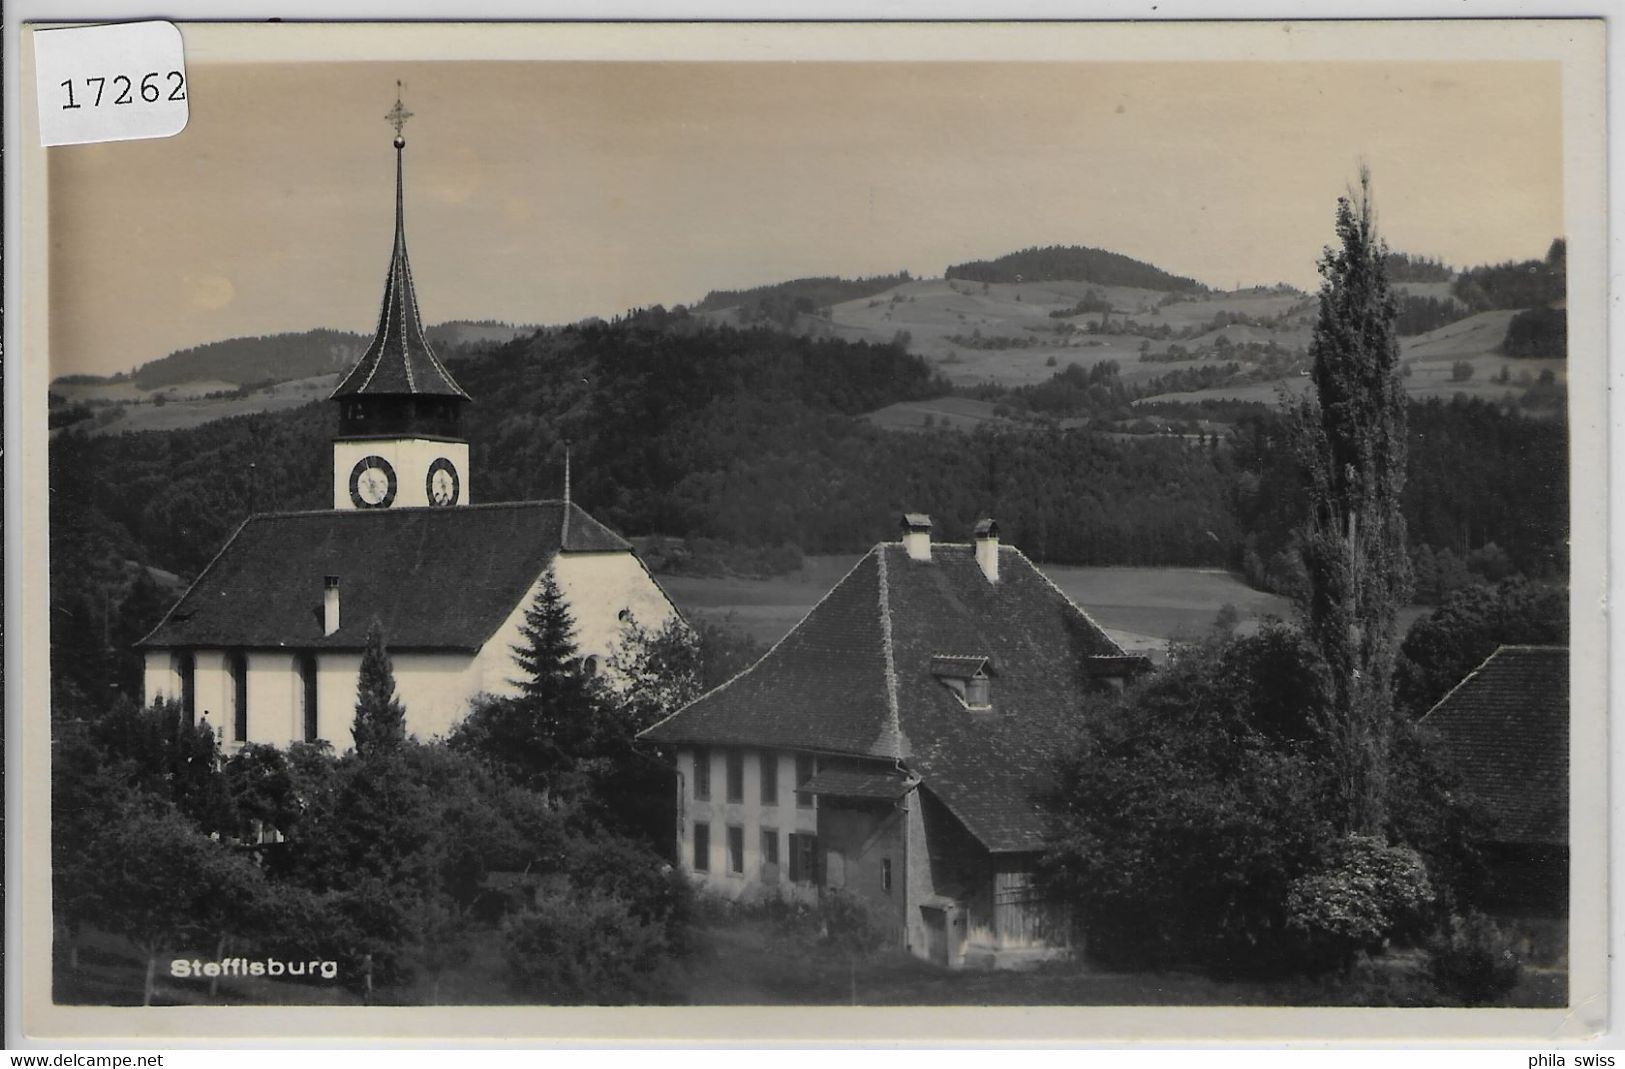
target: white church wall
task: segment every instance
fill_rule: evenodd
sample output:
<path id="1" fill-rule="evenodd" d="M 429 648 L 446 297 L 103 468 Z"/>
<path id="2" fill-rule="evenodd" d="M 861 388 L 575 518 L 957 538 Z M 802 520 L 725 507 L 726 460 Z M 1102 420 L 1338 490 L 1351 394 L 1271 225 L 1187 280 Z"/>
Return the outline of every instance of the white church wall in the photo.
<path id="1" fill-rule="evenodd" d="M 206 719 L 222 741 L 229 741 L 230 735 L 233 693 L 231 680 L 226 668 L 226 656 L 224 651 L 203 649 L 194 652 L 194 711 L 199 723 Z"/>
<path id="2" fill-rule="evenodd" d="M 150 705 L 160 698 L 179 700 L 181 696 L 181 687 L 179 675 L 175 667 L 174 656 L 169 650 L 147 650 L 144 656 L 143 667 L 143 704 Z"/>
<path id="3" fill-rule="evenodd" d="M 398 693 L 405 708 L 408 732 L 425 741 L 435 736 L 444 736 L 468 714 L 470 699 L 481 690 L 475 656 L 466 653 L 402 652 L 392 654 L 393 669 Z"/>
<path id="4" fill-rule="evenodd" d="M 554 576 L 575 618 L 577 645 L 583 655 L 597 655 L 602 661 L 619 646 L 626 620 L 634 620 L 651 633 L 659 630 L 675 613 L 675 608 L 638 559 L 629 552 L 610 553 L 559 553 L 554 560 Z M 527 597 L 523 607 L 528 607 L 534 595 L 534 589 Z"/>
<path id="5" fill-rule="evenodd" d="M 237 739 L 232 728 L 228 727 L 227 738 L 234 743 L 248 742 L 284 745 L 300 736 L 293 725 L 298 715 L 297 704 L 299 699 L 292 653 L 280 651 L 250 651 L 245 656 L 247 667 L 248 731 L 245 739 Z"/>
<path id="6" fill-rule="evenodd" d="M 321 651 L 317 660 L 317 704 L 318 736 L 330 743 L 335 751 L 341 753 L 353 746 L 351 731 L 357 697 L 357 684 L 361 659 L 361 653 Z"/>

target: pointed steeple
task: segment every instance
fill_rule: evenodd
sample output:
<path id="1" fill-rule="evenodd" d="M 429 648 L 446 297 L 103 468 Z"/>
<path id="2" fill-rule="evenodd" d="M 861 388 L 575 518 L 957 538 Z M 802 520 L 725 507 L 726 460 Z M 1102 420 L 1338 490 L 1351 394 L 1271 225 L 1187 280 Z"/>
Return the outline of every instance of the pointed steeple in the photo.
<path id="1" fill-rule="evenodd" d="M 363 397 L 442 397 L 468 401 L 468 397 L 437 358 L 425 335 L 418 308 L 404 236 L 403 159 L 405 140 L 400 131 L 411 114 L 405 110 L 398 95 L 395 107 L 386 117 L 396 128 L 395 234 L 393 248 L 384 288 L 382 306 L 374 338 L 360 360 L 342 380 L 331 396 L 335 399 Z"/>

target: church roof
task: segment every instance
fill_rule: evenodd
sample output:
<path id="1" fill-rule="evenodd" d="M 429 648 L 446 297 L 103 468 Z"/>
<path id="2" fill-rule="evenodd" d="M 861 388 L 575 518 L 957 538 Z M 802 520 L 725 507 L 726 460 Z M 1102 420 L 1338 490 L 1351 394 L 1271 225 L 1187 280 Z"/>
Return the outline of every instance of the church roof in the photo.
<path id="1" fill-rule="evenodd" d="M 1568 842 L 1569 654 L 1567 647 L 1501 646 L 1428 712 L 1421 722 L 1435 733 L 1443 750 L 1463 776 L 1467 790 L 1484 803 L 1493 822 L 1492 841 L 1564 845 Z"/>
<path id="2" fill-rule="evenodd" d="M 1017 549 L 1001 546 L 998 581 L 988 582 L 970 545 L 934 544 L 929 561 L 912 560 L 900 544 L 886 543 L 873 548 L 780 643 L 748 670 L 648 730 L 648 737 L 662 742 L 770 747 L 895 760 L 917 775 L 983 845 L 993 851 L 1030 851 L 1043 845 L 1045 825 L 1035 797 L 1049 779 L 1060 741 L 1089 703 L 1091 657 L 1124 657 L 1122 649 Z M 941 676 L 945 668 L 967 668 L 972 664 L 992 667 L 991 711 L 971 710 Z"/>
<path id="3" fill-rule="evenodd" d="M 246 520 L 177 604 L 139 645 L 146 647 L 281 647 L 305 649 L 361 649 L 371 620 L 378 617 L 391 648 L 475 650 L 482 646 L 511 614 L 558 552 L 631 552 L 631 545 L 576 506 L 556 500 L 437 508 L 335 510 L 259 515 Z M 324 637 L 321 616 L 326 575 L 340 578 L 340 629 Z"/>
<path id="4" fill-rule="evenodd" d="M 374 338 L 360 360 L 341 381 L 331 397 L 424 395 L 469 398 L 435 355 L 424 332 L 419 313 L 405 241 L 402 184 L 402 141 L 397 142 L 395 238 L 383 295 L 382 307 Z"/>

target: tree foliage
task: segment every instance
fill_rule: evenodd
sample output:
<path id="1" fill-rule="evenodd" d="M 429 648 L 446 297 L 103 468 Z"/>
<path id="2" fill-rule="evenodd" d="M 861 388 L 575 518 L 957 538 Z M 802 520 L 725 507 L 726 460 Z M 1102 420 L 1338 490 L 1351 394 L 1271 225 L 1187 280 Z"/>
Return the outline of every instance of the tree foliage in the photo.
<path id="1" fill-rule="evenodd" d="M 1300 446 L 1309 480 L 1309 505 L 1302 543 L 1307 582 L 1304 610 L 1307 634 L 1328 667 L 1333 692 L 1319 729 L 1335 751 L 1342 826 L 1348 831 L 1371 832 L 1384 820 L 1398 610 L 1409 598 L 1410 574 L 1405 522 L 1401 507 L 1406 471 L 1406 404 L 1400 380 L 1395 302 L 1385 274 L 1386 245 L 1378 237 L 1368 174 L 1362 172 L 1359 193 L 1339 199 L 1336 222 L 1339 245 L 1326 251 L 1319 268 L 1324 279 L 1311 346 L 1315 395 L 1299 409 Z"/>
<path id="2" fill-rule="evenodd" d="M 356 752 L 365 757 L 373 757 L 397 750 L 405 740 L 405 710 L 396 693 L 392 661 L 388 653 L 381 623 L 375 618 L 369 625 L 358 676 L 356 706 L 351 732 Z"/>

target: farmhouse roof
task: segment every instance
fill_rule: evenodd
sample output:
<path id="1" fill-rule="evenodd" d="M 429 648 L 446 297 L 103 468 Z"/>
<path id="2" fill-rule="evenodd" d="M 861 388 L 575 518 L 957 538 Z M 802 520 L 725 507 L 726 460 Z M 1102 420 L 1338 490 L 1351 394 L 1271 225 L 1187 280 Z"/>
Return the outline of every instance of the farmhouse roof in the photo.
<path id="1" fill-rule="evenodd" d="M 1567 647 L 1501 646 L 1427 713 L 1422 722 L 1434 731 L 1472 793 L 1484 802 L 1495 824 L 1493 836 L 1499 842 L 1562 844 L 1568 843 L 1569 653 Z"/>
<path id="2" fill-rule="evenodd" d="M 1047 780 L 1059 737 L 1082 711 L 1090 684 L 1084 666 L 1090 656 L 1122 657 L 1124 652 L 1017 549 L 1002 546 L 998 582 L 988 582 L 970 545 L 935 544 L 929 560 L 912 560 L 899 543 L 884 543 L 871 550 L 792 631 L 753 666 L 647 731 L 650 738 L 671 743 L 762 746 L 895 760 L 917 776 L 989 850 L 1028 851 L 1042 846 L 1045 825 L 1034 796 Z M 972 713 L 938 674 L 944 651 L 996 664 L 991 713 Z"/>
<path id="3" fill-rule="evenodd" d="M 397 139 L 396 202 L 394 243 L 385 282 L 381 312 L 373 340 L 354 368 L 341 380 L 331 397 L 424 395 L 469 398 L 437 358 L 423 330 L 405 242 L 402 179 L 403 139 Z"/>
<path id="4" fill-rule="evenodd" d="M 630 545 L 579 508 L 556 500 L 437 508 L 317 511 L 260 515 L 246 520 L 177 604 L 139 645 L 147 647 L 278 647 L 324 649 L 362 649 L 370 620 L 378 617 L 391 647 L 474 650 L 483 645 L 518 605 L 558 552 L 631 552 Z M 321 613 L 326 575 L 340 578 L 341 628 L 324 636 Z M 567 533 L 562 521 L 567 508 L 570 516 Z"/>
<path id="5" fill-rule="evenodd" d="M 905 795 L 914 783 L 905 772 L 890 770 L 864 770 L 832 768 L 819 770 L 810 780 L 797 786 L 797 791 L 815 794 L 823 794 L 841 797 L 890 801 Z"/>

